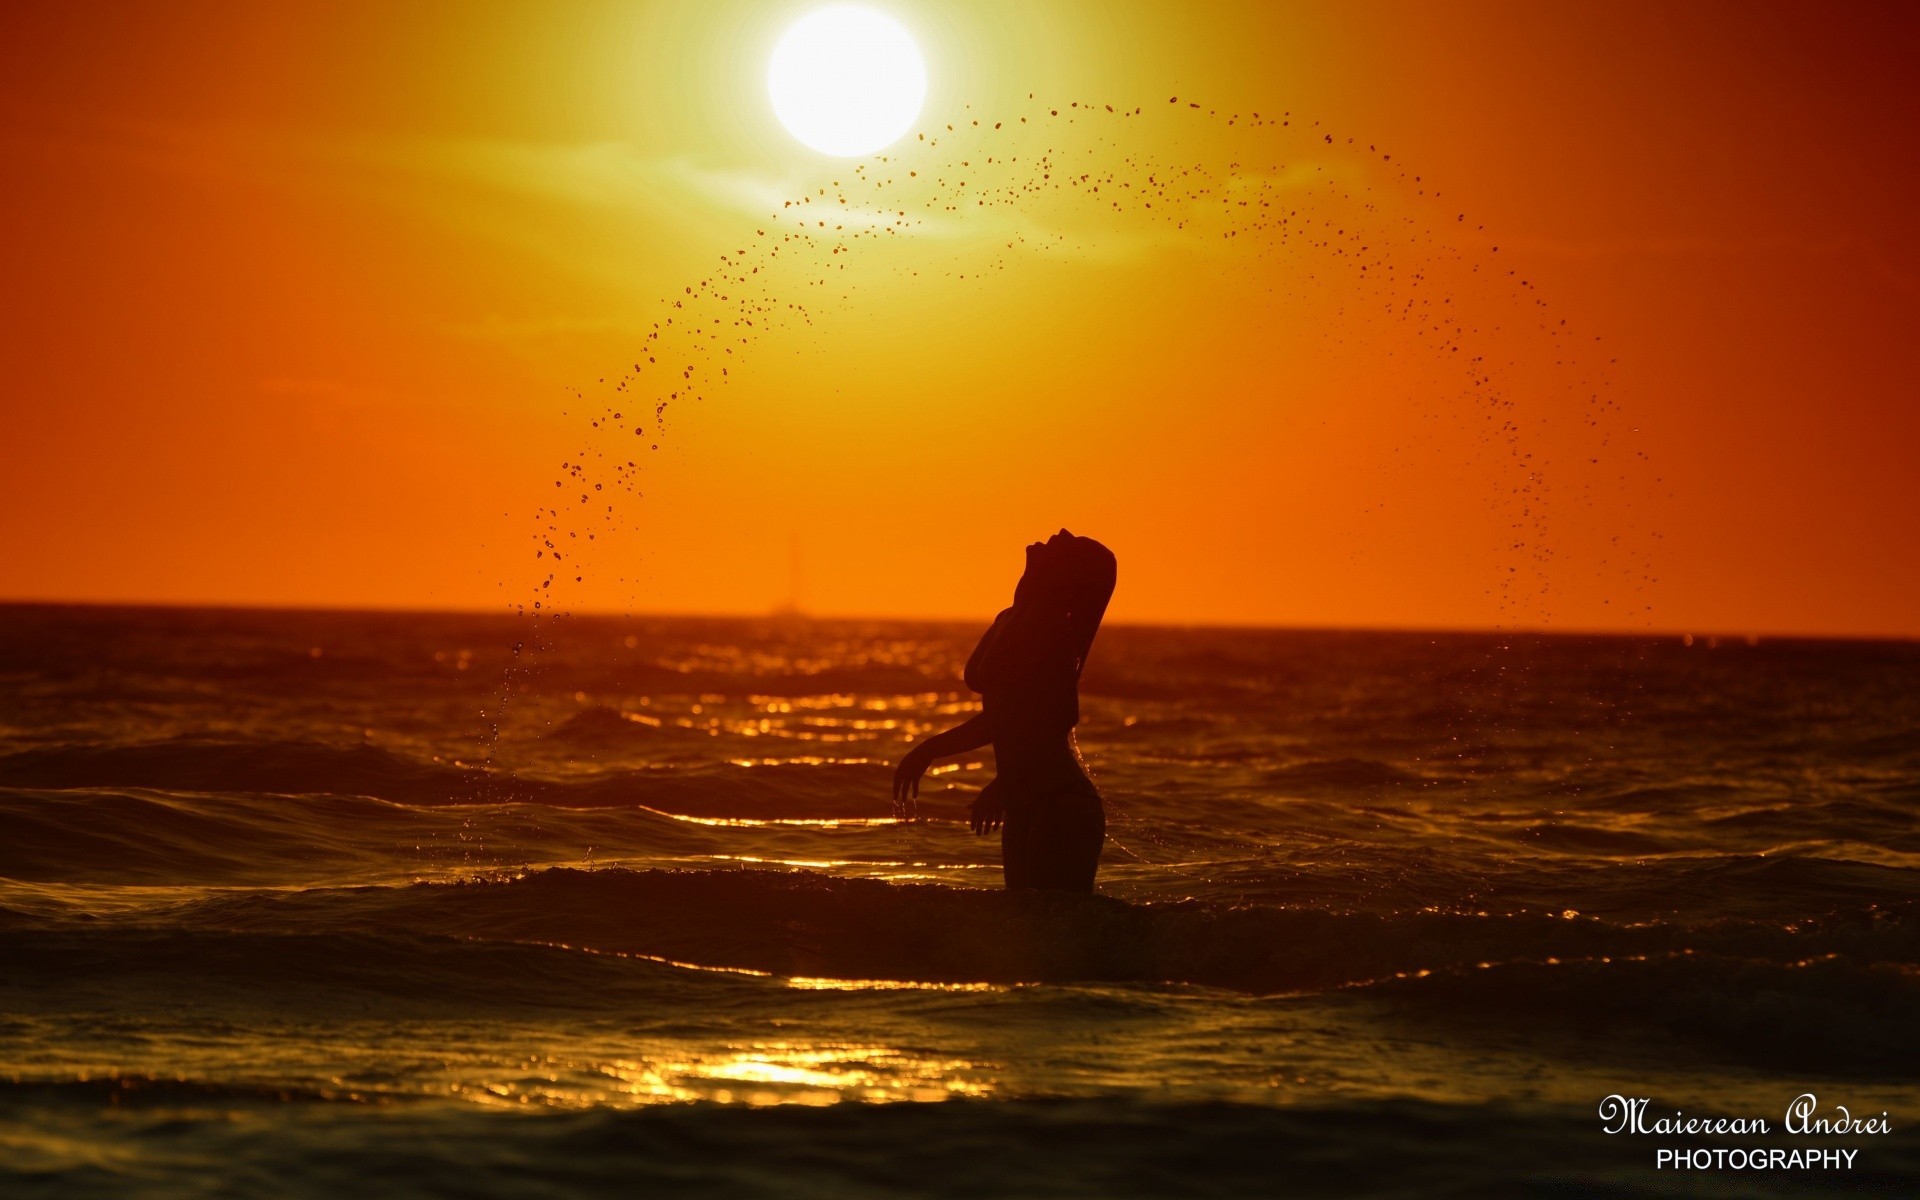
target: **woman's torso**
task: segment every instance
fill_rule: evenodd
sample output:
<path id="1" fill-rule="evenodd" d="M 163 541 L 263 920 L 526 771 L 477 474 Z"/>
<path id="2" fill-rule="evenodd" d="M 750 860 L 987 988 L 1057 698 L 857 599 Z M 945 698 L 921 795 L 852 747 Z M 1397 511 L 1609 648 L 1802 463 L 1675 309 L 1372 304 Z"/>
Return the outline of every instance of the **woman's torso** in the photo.
<path id="1" fill-rule="evenodd" d="M 1036 802 L 1062 792 L 1098 797 L 1074 743 L 1073 732 L 1078 719 L 1078 666 L 1062 634 L 1039 622 L 1020 623 L 1013 608 L 1002 613 L 983 638 L 968 666 L 968 683 L 981 693 L 983 706 L 992 722 L 997 776 L 993 785 L 1010 805 Z"/>

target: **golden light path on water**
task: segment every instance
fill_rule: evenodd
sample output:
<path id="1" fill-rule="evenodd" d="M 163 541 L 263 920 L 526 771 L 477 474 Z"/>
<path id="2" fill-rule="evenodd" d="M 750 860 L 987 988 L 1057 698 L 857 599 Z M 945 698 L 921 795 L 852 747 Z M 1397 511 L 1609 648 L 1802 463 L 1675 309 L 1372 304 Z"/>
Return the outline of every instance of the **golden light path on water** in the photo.
<path id="1" fill-rule="evenodd" d="M 774 1040 L 730 1044 L 707 1051 L 678 1043 L 660 1045 L 656 1054 L 632 1054 L 601 1061 L 555 1056 L 528 1057 L 511 1078 L 481 1069 L 474 1078 L 451 1080 L 446 1086 L 449 1097 L 492 1106 L 594 1107 L 624 1100 L 637 1104 L 697 1101 L 760 1107 L 788 1104 L 818 1106 L 842 1102 L 923 1102 L 993 1094 L 998 1065 L 949 1056 L 928 1055 L 878 1042 Z M 642 960 L 684 970 L 776 980 L 793 990 L 815 992 L 902 991 L 965 993 L 1005 992 L 1022 985 L 979 982 L 936 982 L 796 976 L 781 978 L 762 970 L 687 962 L 656 955 L 611 951 L 553 942 L 532 941 L 525 944 L 589 955 Z"/>
<path id="2" fill-rule="evenodd" d="M 997 869 L 998 864 L 968 862 L 946 863 L 841 859 L 801 859 L 718 853 L 698 856 L 709 861 L 724 861 L 766 866 L 781 866 L 819 870 L 848 869 L 876 872 L 882 878 L 897 878 L 901 877 L 885 872 L 886 868 L 907 868 L 948 871 Z"/>
<path id="3" fill-rule="evenodd" d="M 923 1102 L 991 1095 L 990 1065 L 959 1059 L 922 1056 L 884 1044 L 767 1041 L 733 1045 L 713 1052 L 687 1055 L 683 1046 L 655 1057 L 623 1057 L 587 1063 L 562 1057 L 531 1058 L 519 1065 L 524 1073 L 514 1078 L 459 1080 L 447 1084 L 449 1096 L 494 1107 L 593 1107 L 624 1101 L 636 1104 L 698 1101 L 759 1107 L 782 1105 L 824 1106 L 844 1102 Z"/>
<path id="4" fill-rule="evenodd" d="M 677 1042 L 659 1044 L 653 1053 L 632 1053 L 602 1060 L 561 1055 L 529 1056 L 504 1075 L 501 1064 L 445 1062 L 446 1070 L 472 1076 L 447 1082 L 448 1097 L 490 1106 L 594 1107 L 624 1101 L 639 1104 L 697 1101 L 760 1107 L 788 1104 L 818 1106 L 842 1102 L 923 1102 L 993 1094 L 999 1064 L 928 1054 L 874 1041 L 771 1040 L 731 1043 L 708 1050 Z M 803 992 L 909 991 L 959 993 L 1005 992 L 1024 985 L 977 982 L 936 982 L 796 976 L 782 978 L 764 970 L 696 963 L 659 956 L 534 940 L 522 944 L 589 955 L 646 961 L 682 970 L 766 979 Z"/>
<path id="5" fill-rule="evenodd" d="M 636 810 L 682 822 L 701 825 L 729 827 L 769 826 L 844 827 L 897 825 L 902 823 L 901 818 L 891 817 L 859 818 L 774 818 L 708 817 L 668 812 L 641 805 L 633 805 Z"/>

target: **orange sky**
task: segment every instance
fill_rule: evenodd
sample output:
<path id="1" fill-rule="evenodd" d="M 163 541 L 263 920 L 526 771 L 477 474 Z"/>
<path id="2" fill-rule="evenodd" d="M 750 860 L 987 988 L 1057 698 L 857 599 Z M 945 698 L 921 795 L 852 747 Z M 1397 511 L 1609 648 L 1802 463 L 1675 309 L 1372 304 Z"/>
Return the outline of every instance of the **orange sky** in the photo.
<path id="1" fill-rule="evenodd" d="M 832 259 L 823 247 L 765 277 L 814 302 L 814 324 L 755 333 L 720 388 L 674 408 L 665 434 L 558 603 L 576 609 L 758 612 L 786 598 L 788 545 L 801 546 L 804 604 L 815 612 L 981 616 L 1005 602 L 1023 543 L 1065 524 L 1108 541 L 1122 560 L 1115 619 L 1409 626 L 1529 625 L 1738 631 L 1920 634 L 1920 524 L 1915 147 L 1920 101 L 1905 74 L 1920 42 L 1911 10 L 1737 5 L 942 5 L 876 2 L 914 30 L 932 77 L 923 127 L 963 126 L 945 148 L 905 147 L 893 165 L 943 170 L 941 154 L 1054 154 L 1125 175 L 1137 162 L 1329 172 L 1362 196 L 1357 236 L 1452 238 L 1429 262 L 1408 245 L 1390 265 L 1453 298 L 1523 433 L 1498 440 L 1452 364 L 1380 314 L 1394 294 L 1316 252 L 1114 219 L 1083 194 L 989 216 L 944 215 Z M 0 10 L 8 272 L 0 478 L 1 595 L 15 598 L 494 608 L 528 599 L 536 511 L 582 446 L 610 446 L 572 390 L 613 386 L 670 300 L 767 223 L 764 210 L 849 172 L 788 139 L 769 114 L 760 79 L 770 40 L 806 3 L 10 6 Z M 1124 126 L 1037 116 L 1071 101 L 1159 107 Z M 1284 131 L 1223 124 L 1255 109 L 1322 123 L 1332 147 Z M 1519 452 L 1541 467 L 1539 507 L 1512 533 Z M 967 120 L 1018 114 L 1040 123 L 969 143 Z M 1220 115 L 1166 111 L 1176 93 Z"/>

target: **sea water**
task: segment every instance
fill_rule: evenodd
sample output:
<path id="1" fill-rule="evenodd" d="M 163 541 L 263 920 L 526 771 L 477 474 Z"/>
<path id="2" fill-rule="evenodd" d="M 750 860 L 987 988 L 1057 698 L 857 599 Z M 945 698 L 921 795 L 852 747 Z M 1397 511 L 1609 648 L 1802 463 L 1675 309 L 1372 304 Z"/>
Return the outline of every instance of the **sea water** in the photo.
<path id="1" fill-rule="evenodd" d="M 1113 627 L 1100 633 L 1083 686 L 1079 744 L 1108 805 L 1110 835 L 1095 898 L 1004 893 L 995 841 L 968 833 L 964 806 L 993 773 L 990 750 L 937 769 L 909 814 L 891 808 L 891 765 L 912 741 L 975 711 L 959 673 L 977 626 L 843 621 L 512 617 L 8 607 L 0 615 L 0 1168 L 8 1195 L 340 1195 L 368 1176 L 433 1195 L 729 1189 L 749 1194 L 1412 1194 L 1480 1195 L 1552 1179 L 1592 1194 L 1916 1185 L 1920 990 L 1920 648 L 1910 643 Z M 1778 1116 L 1801 1094 L 1892 1120 L 1891 1135 L 1755 1142 L 1858 1149 L 1847 1172 L 1655 1172 L 1655 1150 L 1747 1143 L 1609 1134 L 1598 1114 L 1608 1096 L 1650 1097 L 1650 1112 Z"/>

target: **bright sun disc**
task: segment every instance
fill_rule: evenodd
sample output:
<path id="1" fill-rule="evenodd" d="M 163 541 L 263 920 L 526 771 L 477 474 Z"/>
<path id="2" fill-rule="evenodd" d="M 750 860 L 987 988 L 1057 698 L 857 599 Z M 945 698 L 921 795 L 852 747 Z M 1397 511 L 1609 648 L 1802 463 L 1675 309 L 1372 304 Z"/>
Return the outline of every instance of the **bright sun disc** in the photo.
<path id="1" fill-rule="evenodd" d="M 838 4 L 813 11 L 792 24 L 773 49 L 768 71 L 768 87 L 773 109 L 783 125 L 802 143 L 823 153 L 847 158 L 872 154 L 904 136 L 918 116 L 926 95 L 926 72 L 920 53 L 908 32 L 895 20 L 872 9 L 853 4 Z"/>

